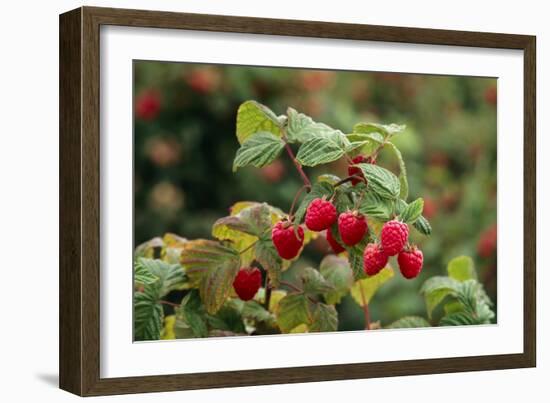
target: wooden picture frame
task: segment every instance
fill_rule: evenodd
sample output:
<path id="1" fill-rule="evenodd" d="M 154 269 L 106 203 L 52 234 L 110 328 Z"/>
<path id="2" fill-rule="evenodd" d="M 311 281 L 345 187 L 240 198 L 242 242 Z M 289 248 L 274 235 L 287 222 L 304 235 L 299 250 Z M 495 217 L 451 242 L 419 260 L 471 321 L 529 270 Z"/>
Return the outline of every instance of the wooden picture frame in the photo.
<path id="1" fill-rule="evenodd" d="M 60 15 L 60 358 L 60 388 L 83 396 L 225 387 L 334 380 L 531 367 L 536 365 L 536 309 L 535 305 L 536 237 L 536 117 L 536 44 L 534 36 L 319 22 L 286 20 L 87 7 L 83 7 Z M 359 40 L 523 50 L 524 54 L 524 287 L 524 316 L 523 353 L 498 355 L 284 368 L 117 378 L 100 378 L 99 264 L 100 232 L 99 112 L 100 30 L 101 25 L 161 28 Z"/>

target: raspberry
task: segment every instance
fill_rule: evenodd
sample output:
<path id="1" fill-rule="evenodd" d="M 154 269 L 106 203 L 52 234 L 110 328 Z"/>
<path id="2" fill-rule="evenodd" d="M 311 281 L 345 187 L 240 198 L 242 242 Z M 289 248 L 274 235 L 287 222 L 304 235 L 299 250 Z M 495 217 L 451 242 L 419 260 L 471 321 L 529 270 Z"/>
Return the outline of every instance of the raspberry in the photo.
<path id="1" fill-rule="evenodd" d="M 329 201 L 324 200 L 320 198 L 316 198 L 308 206 L 305 218 L 305 223 L 308 229 L 315 231 L 321 231 L 328 228 L 336 221 L 337 215 L 337 211 L 333 204 Z"/>
<path id="2" fill-rule="evenodd" d="M 379 271 L 385 267 L 388 261 L 388 256 L 384 252 L 381 247 L 377 244 L 370 243 L 365 248 L 363 257 L 364 269 L 367 275 L 371 276 L 376 275 Z"/>
<path id="3" fill-rule="evenodd" d="M 381 244 L 385 254 L 389 256 L 393 256 L 403 250 L 403 248 L 407 242 L 409 231 L 407 224 L 401 222 L 397 220 L 393 220 L 385 223 L 382 229 L 381 234 Z"/>
<path id="4" fill-rule="evenodd" d="M 351 166 L 348 166 L 348 175 L 351 176 L 357 175 L 356 176 L 364 177 L 360 168 L 353 166 L 349 165 Z M 360 155 L 354 158 L 353 157 L 352 163 L 355 164 L 363 163 L 367 162 L 367 158 L 366 158 L 362 155 Z M 359 183 L 363 181 L 360 179 L 355 179 L 355 178 L 351 180 L 352 185 L 357 185 L 355 184 Z"/>
<path id="5" fill-rule="evenodd" d="M 346 245 L 351 246 L 356 244 L 361 241 L 365 234 L 368 228 L 367 222 L 364 216 L 356 211 L 348 211 L 340 215 L 338 219 L 338 226 L 340 235 L 342 240 Z"/>
<path id="6" fill-rule="evenodd" d="M 408 250 L 404 250 L 399 253 L 398 258 L 398 262 L 400 270 L 402 274 L 405 278 L 410 279 L 415 278 L 421 271 L 423 263 L 423 252 L 414 246 Z"/>
<path id="7" fill-rule="evenodd" d="M 363 179 L 355 178 L 351 179 L 352 186 L 353 185 L 355 185 L 359 183 L 364 181 L 364 175 L 363 174 L 360 168 L 351 165 L 363 163 L 375 164 L 376 163 L 375 159 L 374 159 L 370 157 L 367 158 L 362 155 L 360 155 L 352 159 L 352 163 L 348 168 L 348 176 L 359 176 Z"/>
<path id="8" fill-rule="evenodd" d="M 262 277 L 261 273 L 259 269 L 255 267 L 244 267 L 239 270 L 233 282 L 233 286 L 237 294 L 241 300 L 246 301 L 251 300 L 255 295 L 259 289 L 262 281 Z"/>
<path id="9" fill-rule="evenodd" d="M 337 254 L 341 253 L 345 251 L 345 248 L 340 245 L 337 240 L 333 237 L 331 229 L 329 227 L 326 232 L 326 238 L 331 247 L 335 254 Z"/>
<path id="10" fill-rule="evenodd" d="M 272 240 L 279 255 L 281 258 L 289 260 L 297 256 L 302 246 L 304 238 L 304 230 L 299 226 L 297 231 L 298 237 L 296 236 L 293 225 L 288 221 L 280 221 L 272 228 Z"/>

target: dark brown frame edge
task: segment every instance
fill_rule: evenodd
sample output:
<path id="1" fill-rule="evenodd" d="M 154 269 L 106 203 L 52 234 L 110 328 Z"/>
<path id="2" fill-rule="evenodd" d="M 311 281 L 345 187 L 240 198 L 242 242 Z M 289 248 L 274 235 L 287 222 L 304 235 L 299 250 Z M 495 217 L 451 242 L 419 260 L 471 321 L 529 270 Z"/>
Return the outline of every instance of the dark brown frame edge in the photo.
<path id="1" fill-rule="evenodd" d="M 531 367 L 536 365 L 536 138 L 536 40 L 535 36 L 334 23 L 135 10 L 83 7 L 60 15 L 60 351 L 60 388 L 82 396 L 271 384 L 336 380 Z M 524 50 L 524 353 L 516 354 L 318 366 L 120 378 L 100 378 L 99 343 L 99 177 L 99 30 L 101 25 L 113 25 L 327 38 Z"/>

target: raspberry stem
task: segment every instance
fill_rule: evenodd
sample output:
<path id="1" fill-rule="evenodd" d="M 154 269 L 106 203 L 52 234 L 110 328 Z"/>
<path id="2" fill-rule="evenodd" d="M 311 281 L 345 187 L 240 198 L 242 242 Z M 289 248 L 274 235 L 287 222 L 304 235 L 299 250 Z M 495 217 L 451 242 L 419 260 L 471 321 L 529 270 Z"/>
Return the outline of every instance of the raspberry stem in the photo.
<path id="1" fill-rule="evenodd" d="M 265 293 L 264 305 L 265 309 L 269 311 L 270 300 L 271 298 L 272 293 L 272 289 L 270 283 L 268 274 L 266 271 L 265 279 L 265 283 L 264 287 Z"/>
<path id="2" fill-rule="evenodd" d="M 293 221 L 293 215 L 295 206 L 298 199 L 304 189 L 308 189 L 308 191 L 309 191 L 311 187 L 307 185 L 303 185 L 297 192 L 294 198 L 289 211 L 289 217 L 290 221 Z"/>
<path id="3" fill-rule="evenodd" d="M 370 315 L 367 302 L 366 301 L 365 297 L 362 283 L 359 281 L 358 283 L 359 285 L 361 297 L 363 303 L 362 305 L 364 313 L 365 319 L 365 330 L 370 330 Z"/>
<path id="4" fill-rule="evenodd" d="M 290 146 L 286 140 L 286 136 L 283 136 L 283 140 L 285 143 L 285 148 L 289 156 L 293 162 L 301 177 L 305 185 L 311 187 L 311 183 L 309 179 L 303 170 L 302 166 L 301 165 L 296 159 L 291 147 Z"/>

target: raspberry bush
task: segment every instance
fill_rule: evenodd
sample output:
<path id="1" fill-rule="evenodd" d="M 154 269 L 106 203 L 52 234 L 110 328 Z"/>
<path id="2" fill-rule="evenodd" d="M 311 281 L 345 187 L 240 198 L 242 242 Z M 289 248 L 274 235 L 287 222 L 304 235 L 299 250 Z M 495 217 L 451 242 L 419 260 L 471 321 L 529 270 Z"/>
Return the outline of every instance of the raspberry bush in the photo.
<path id="1" fill-rule="evenodd" d="M 264 201 L 242 201 L 231 205 L 228 216 L 217 219 L 212 228 L 212 239 L 188 240 L 171 233 L 136 247 L 134 269 L 134 335 L 136 340 L 148 340 L 198 337 L 334 331 L 338 330 L 338 305 L 348 293 L 364 312 L 366 329 L 490 323 L 494 316 L 491 303 L 477 277 L 472 259 L 462 256 L 449 262 L 447 277 L 435 276 L 428 279 L 419 290 L 426 300 L 427 317 L 405 317 L 393 323 L 382 324 L 370 316 L 369 303 L 379 289 L 399 272 L 405 279 L 414 279 L 423 269 L 423 253 L 411 240 L 412 231 L 416 237 L 430 236 L 432 228 L 423 214 L 424 199 L 408 200 L 409 187 L 405 163 L 399 150 L 391 140 L 406 128 L 395 124 L 357 123 L 349 134 L 332 128 L 290 108 L 282 115 L 277 115 L 267 107 L 254 101 L 246 101 L 239 107 L 236 119 L 236 137 L 240 145 L 233 162 L 233 172 L 247 165 L 262 168 L 285 156 L 291 159 L 303 183 L 291 206 L 272 206 Z M 298 284 L 283 280 L 283 273 L 299 259 L 304 247 L 318 237 L 325 237 L 334 253 L 324 257 L 318 268 L 308 267 L 301 269 Z M 332 163 L 343 158 L 348 163 L 348 176 L 343 178 L 327 173 L 312 180 L 303 168 Z M 393 154 L 399 168 L 397 174 L 379 165 L 377 156 L 385 148 Z M 181 303 L 173 303 L 164 299 L 172 290 L 183 290 Z M 166 316 L 162 305 L 172 305 L 175 314 Z M 431 316 L 439 306 L 443 312 L 437 321 Z"/>

